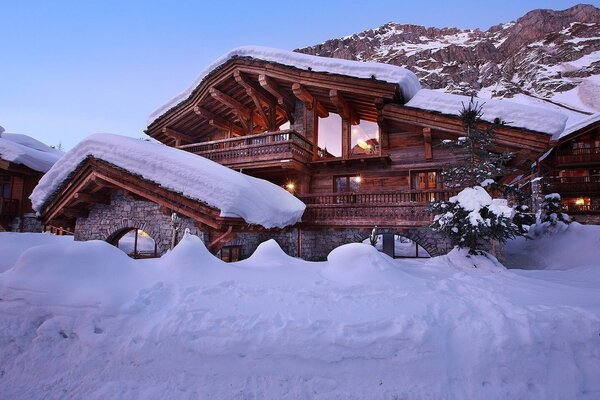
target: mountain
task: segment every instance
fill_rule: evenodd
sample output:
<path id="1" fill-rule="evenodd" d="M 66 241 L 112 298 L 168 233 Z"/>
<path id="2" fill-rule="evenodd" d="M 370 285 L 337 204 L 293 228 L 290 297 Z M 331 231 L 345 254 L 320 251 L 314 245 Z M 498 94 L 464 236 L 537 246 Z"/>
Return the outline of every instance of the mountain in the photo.
<path id="1" fill-rule="evenodd" d="M 295 50 L 302 53 L 338 58 L 387 63 L 406 67 L 417 74 L 423 87 L 444 90 L 451 93 L 474 95 L 484 98 L 497 97 L 506 97 L 522 103 L 542 105 L 563 110 L 575 120 L 600 111 L 600 9 L 590 5 L 581 4 L 562 11 L 546 10 L 535 10 L 512 22 L 496 25 L 485 31 L 453 28 L 434 28 L 408 24 L 388 23 L 380 27 L 342 38 L 330 40 L 318 45 Z"/>

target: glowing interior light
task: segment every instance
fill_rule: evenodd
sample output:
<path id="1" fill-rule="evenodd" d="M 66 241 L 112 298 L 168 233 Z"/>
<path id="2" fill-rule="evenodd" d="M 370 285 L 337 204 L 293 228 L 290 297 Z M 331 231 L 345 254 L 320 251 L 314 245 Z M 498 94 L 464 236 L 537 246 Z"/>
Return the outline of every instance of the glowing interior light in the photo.
<path id="1" fill-rule="evenodd" d="M 291 192 L 295 190 L 295 184 L 292 182 L 290 182 L 286 184 L 286 189 Z"/>
<path id="2" fill-rule="evenodd" d="M 576 205 L 583 205 L 585 204 L 585 200 L 582 198 L 577 198 L 575 202 Z"/>
<path id="3" fill-rule="evenodd" d="M 354 179 L 356 183 L 361 183 L 362 179 L 361 176 L 356 176 Z"/>
<path id="4" fill-rule="evenodd" d="M 357 141 L 357 145 L 362 149 L 365 150 L 370 148 L 371 147 L 366 141 L 362 139 L 358 139 Z"/>

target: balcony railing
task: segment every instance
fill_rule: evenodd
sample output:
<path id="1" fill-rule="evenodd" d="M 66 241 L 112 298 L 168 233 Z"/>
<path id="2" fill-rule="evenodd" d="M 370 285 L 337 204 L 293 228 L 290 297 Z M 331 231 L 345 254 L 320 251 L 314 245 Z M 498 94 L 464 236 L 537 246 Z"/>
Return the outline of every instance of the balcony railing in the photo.
<path id="1" fill-rule="evenodd" d="M 592 213 L 600 213 L 600 204 L 576 205 L 578 204 L 563 204 L 563 207 L 566 212 L 572 214 L 576 214 L 581 213 L 585 214 Z"/>
<path id="2" fill-rule="evenodd" d="M 447 200 L 458 192 L 454 190 L 435 190 L 431 191 L 379 192 L 315 194 L 302 196 L 299 198 L 308 206 L 303 216 L 303 223 L 310 225 L 337 226 L 354 226 L 371 227 L 376 225 L 381 227 L 388 226 L 421 226 L 429 224 L 433 218 L 427 209 L 431 201 Z"/>
<path id="3" fill-rule="evenodd" d="M 312 161 L 313 147 L 311 143 L 294 131 L 288 130 L 287 131 L 271 132 L 234 138 L 191 144 L 178 147 L 181 149 L 207 158 L 224 165 L 231 165 L 269 161 L 294 160 L 306 163 Z"/>
<path id="4" fill-rule="evenodd" d="M 557 155 L 557 164 L 566 164 L 589 163 L 600 163 L 600 147 L 591 147 L 589 148 L 567 149 L 562 149 L 558 150 Z"/>
<path id="5" fill-rule="evenodd" d="M 16 216 L 18 211 L 18 200 L 14 199 L 9 199 L 0 197 L 0 217 L 7 218 L 11 218 Z"/>
<path id="6" fill-rule="evenodd" d="M 546 193 L 551 193 L 555 192 L 563 194 L 566 193 L 593 193 L 595 192 L 600 193 L 600 176 L 584 176 L 580 177 L 546 177 L 543 181 L 544 185 L 543 188 Z"/>

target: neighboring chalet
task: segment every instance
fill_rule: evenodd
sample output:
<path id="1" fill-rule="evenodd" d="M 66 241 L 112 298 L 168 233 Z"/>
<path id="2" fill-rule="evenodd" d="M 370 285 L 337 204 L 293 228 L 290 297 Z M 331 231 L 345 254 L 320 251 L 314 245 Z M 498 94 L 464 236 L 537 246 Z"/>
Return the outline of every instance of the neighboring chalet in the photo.
<path id="1" fill-rule="evenodd" d="M 182 187 L 168 188 L 156 178 L 127 170 L 127 164 L 89 154 L 64 174 L 62 184 L 40 194 L 37 208 L 46 224 L 72 227 L 78 240 L 94 238 L 112 241 L 133 229 L 154 236 L 158 255 L 167 250 L 171 231 L 170 216 L 174 213 L 186 220 L 185 225 L 202 232 L 209 249 L 229 261 L 249 256 L 261 241 L 274 237 L 288 254 L 321 261 L 335 247 L 345 243 L 365 240 L 376 225 L 383 238 L 383 250 L 394 256 L 394 239 L 413 240 L 432 256 L 447 251 L 447 243 L 428 229 L 432 217 L 427 210 L 428 202 L 451 197 L 456 192 L 443 186 L 439 173 L 456 158 L 450 151 L 440 146 L 441 141 L 464 135 L 462 123 L 457 115 L 465 98 L 421 89 L 416 76 L 403 68 L 388 65 L 324 58 L 265 48 L 247 47 L 234 50 L 211 65 L 188 90 L 152 115 L 146 134 L 182 155 L 208 159 L 246 175 L 264 179 L 296 196 L 306 205 L 301 222 L 269 226 L 251 221 L 236 213 L 227 214 L 219 206 L 189 194 Z M 484 127 L 493 126 L 496 133 L 496 150 L 514 152 L 511 166 L 528 173 L 531 164 L 549 147 L 552 135 L 563 132 L 566 118 L 558 113 L 501 101 L 487 101 Z M 245 200 L 256 206 L 274 201 L 266 196 Z M 189 171 L 190 177 L 205 174 L 209 165 Z M 231 182 L 223 181 L 218 189 L 227 191 Z M 191 179 L 191 185 L 200 190 L 202 183 Z M 166 163 L 160 167 L 166 172 L 171 167 Z"/>
<path id="2" fill-rule="evenodd" d="M 533 182 L 540 194 L 559 193 L 566 212 L 576 221 L 589 224 L 600 224 L 600 114 L 595 114 L 569 127 L 559 136 L 551 149 L 541 157 L 535 174 L 542 179 Z"/>
<path id="3" fill-rule="evenodd" d="M 0 231 L 31 232 L 41 232 L 42 228 L 41 220 L 36 219 L 29 197 L 40 179 L 64 153 L 54 149 L 26 135 L 6 133 L 0 126 Z"/>

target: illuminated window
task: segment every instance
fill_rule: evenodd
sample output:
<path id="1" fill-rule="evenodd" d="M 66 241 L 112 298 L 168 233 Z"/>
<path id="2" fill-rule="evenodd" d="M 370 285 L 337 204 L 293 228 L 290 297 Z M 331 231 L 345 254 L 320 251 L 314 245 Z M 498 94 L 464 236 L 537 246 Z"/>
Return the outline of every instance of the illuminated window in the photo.
<path id="1" fill-rule="evenodd" d="M 439 175 L 437 171 L 421 171 L 417 172 L 411 172 L 412 177 L 411 188 L 414 190 L 420 190 L 435 189 L 439 187 L 438 181 Z"/>
<path id="2" fill-rule="evenodd" d="M 361 120 L 359 124 L 351 126 L 351 144 L 350 155 L 361 155 L 365 154 L 369 155 L 378 154 L 380 149 L 379 142 L 379 126 L 374 122 Z"/>
<path id="3" fill-rule="evenodd" d="M 319 158 L 333 158 L 342 156 L 342 118 L 337 114 L 331 112 L 327 118 L 318 118 L 318 136 Z"/>
<path id="4" fill-rule="evenodd" d="M 115 245 L 131 257 L 136 258 L 149 258 L 157 256 L 157 250 L 155 242 L 145 231 L 138 229 L 131 229 L 125 231 L 116 237 L 116 241 Z"/>

